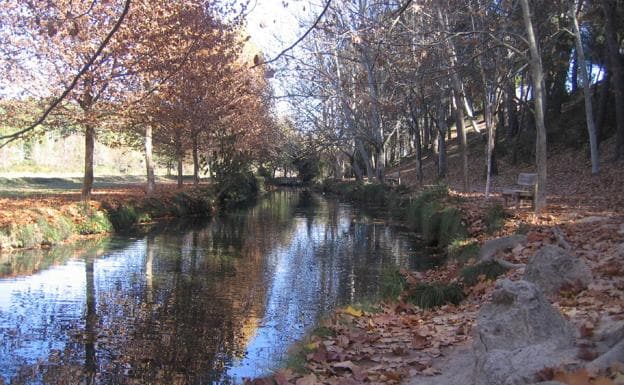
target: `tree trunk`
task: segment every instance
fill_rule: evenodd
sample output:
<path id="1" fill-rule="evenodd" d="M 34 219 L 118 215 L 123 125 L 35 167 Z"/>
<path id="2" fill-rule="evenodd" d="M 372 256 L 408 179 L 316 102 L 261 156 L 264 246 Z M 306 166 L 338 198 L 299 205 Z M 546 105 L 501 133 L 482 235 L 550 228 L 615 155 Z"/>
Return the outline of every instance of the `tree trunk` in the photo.
<path id="1" fill-rule="evenodd" d="M 357 151 L 359 152 L 360 156 L 360 157 L 363 161 L 366 169 L 367 177 L 369 181 L 369 182 L 373 180 L 374 176 L 373 166 L 372 166 L 371 162 L 371 158 L 368 152 L 364 146 L 361 140 L 357 139 L 356 138 Z"/>
<path id="2" fill-rule="evenodd" d="M 94 158 L 95 136 L 95 129 L 91 124 L 87 124 L 85 132 L 85 154 L 84 173 L 82 193 L 82 201 L 90 201 L 93 187 L 94 177 Z"/>
<path id="3" fill-rule="evenodd" d="M 617 39 L 616 25 L 614 17 L 617 10 L 617 4 L 615 0 L 601 0 L 602 7 L 605 18 L 605 28 L 608 51 L 608 67 L 613 84 L 613 89 L 615 96 L 616 120 L 616 139 L 615 158 L 618 159 L 624 157 L 624 77 L 623 70 L 619 52 L 619 45 Z"/>
<path id="4" fill-rule="evenodd" d="M 182 189 L 183 185 L 183 153 L 180 149 L 177 153 L 177 187 Z"/>
<path id="5" fill-rule="evenodd" d="M 590 152 L 592 168 L 592 174 L 597 175 L 600 170 L 598 149 L 597 145 L 596 130 L 594 121 L 593 110 L 591 95 L 591 83 L 588 75 L 584 52 L 578 21 L 576 14 L 576 2 L 572 2 L 570 10 L 570 15 L 572 19 L 573 23 L 576 46 L 576 55 L 577 59 L 575 64 L 578 64 L 582 81 L 583 83 L 585 107 L 586 122 L 590 145 Z"/>
<path id="6" fill-rule="evenodd" d="M 193 183 L 195 186 L 199 185 L 200 179 L 199 174 L 200 170 L 199 157 L 198 150 L 199 152 L 199 144 L 196 135 L 193 139 L 193 147 L 192 151 L 193 161 Z"/>
<path id="7" fill-rule="evenodd" d="M 510 138 L 515 137 L 519 132 L 519 125 L 517 109 L 516 103 L 514 98 L 515 94 L 515 89 L 513 79 L 511 79 L 506 86 L 505 105 L 507 120 L 507 137 Z"/>
<path id="8" fill-rule="evenodd" d="M 571 64 L 570 87 L 571 87 L 570 92 L 572 94 L 576 92 L 578 87 L 578 69 L 579 61 L 578 48 L 577 46 L 577 50 L 575 50 L 571 60 Z M 574 9 L 572 12 L 576 14 Z M 573 7 L 576 8 L 575 4 Z M 575 19 L 576 21 L 576 15 L 575 17 L 574 21 Z M 577 21 L 574 22 L 577 23 Z"/>
<path id="9" fill-rule="evenodd" d="M 437 115 L 437 128 L 438 136 L 437 134 L 438 158 L 438 178 L 446 178 L 448 171 L 446 151 L 445 134 L 448 129 L 446 121 L 446 117 L 444 111 L 444 107 L 441 100 L 438 104 Z"/>
<path id="10" fill-rule="evenodd" d="M 494 144 L 494 134 L 492 104 L 492 90 L 490 90 L 486 80 L 484 71 L 482 69 L 484 85 L 485 83 L 484 92 L 485 96 L 484 101 L 484 118 L 486 127 L 487 135 L 486 158 L 486 174 L 485 199 L 489 198 L 491 186 L 492 163 Z"/>
<path id="11" fill-rule="evenodd" d="M 416 153 L 416 159 L 417 167 L 416 165 L 417 178 L 419 182 L 422 182 L 422 150 L 421 131 L 420 127 L 417 113 L 411 102 L 408 105 L 409 113 L 411 118 L 407 121 L 410 122 L 410 126 L 413 133 L 414 143 L 414 149 Z"/>
<path id="12" fill-rule="evenodd" d="M 153 158 L 152 133 L 153 129 L 151 125 L 147 125 L 145 131 L 144 145 L 147 177 L 146 195 L 152 196 L 154 192 L 155 188 L 155 180 Z"/>
<path id="13" fill-rule="evenodd" d="M 466 129 L 464 123 L 464 114 L 463 110 L 461 106 L 461 96 L 454 92 L 455 110 L 457 133 L 458 138 L 459 138 L 462 163 L 462 172 L 463 188 L 464 192 L 468 192 L 470 187 L 469 183 L 468 170 L 468 157 L 467 144 Z"/>
<path id="14" fill-rule="evenodd" d="M 536 137 L 536 159 L 538 178 L 537 191 L 535 199 L 535 210 L 537 214 L 546 206 L 547 200 L 546 190 L 547 174 L 547 154 L 546 131 L 544 116 L 544 92 L 543 88 L 544 80 L 544 76 L 541 57 L 537 43 L 532 23 L 528 0 L 520 0 L 524 22 L 528 37 L 530 56 L 529 64 L 532 76 L 535 113 Z"/>
<path id="15" fill-rule="evenodd" d="M 462 88 L 463 100 L 463 104 L 467 115 L 470 121 L 472 127 L 476 133 L 481 134 L 481 132 L 479 129 L 471 107 L 468 100 L 463 91 L 463 86 Z"/>
<path id="16" fill-rule="evenodd" d="M 607 111 L 610 82 L 609 72 L 607 71 L 600 87 L 598 98 L 598 110 L 596 118 L 596 128 L 597 144 L 599 148 L 602 139 L 602 135 L 604 123 L 606 119 Z"/>

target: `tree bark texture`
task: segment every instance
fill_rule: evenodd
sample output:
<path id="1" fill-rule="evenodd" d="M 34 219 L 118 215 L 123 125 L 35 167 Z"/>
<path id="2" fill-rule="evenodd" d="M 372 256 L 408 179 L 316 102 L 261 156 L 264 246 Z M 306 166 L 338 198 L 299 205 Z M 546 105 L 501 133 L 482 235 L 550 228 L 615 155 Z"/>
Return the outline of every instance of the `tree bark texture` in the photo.
<path id="1" fill-rule="evenodd" d="M 533 94 L 535 113 L 536 137 L 536 162 L 538 178 L 537 190 L 535 200 L 535 210 L 537 214 L 546 206 L 547 202 L 546 186 L 547 180 L 547 154 L 546 131 L 544 111 L 545 104 L 544 99 L 544 76 L 542 62 L 531 18 L 531 14 L 528 0 L 520 0 L 526 32 L 528 37 L 530 57 L 529 62 L 533 85 Z"/>

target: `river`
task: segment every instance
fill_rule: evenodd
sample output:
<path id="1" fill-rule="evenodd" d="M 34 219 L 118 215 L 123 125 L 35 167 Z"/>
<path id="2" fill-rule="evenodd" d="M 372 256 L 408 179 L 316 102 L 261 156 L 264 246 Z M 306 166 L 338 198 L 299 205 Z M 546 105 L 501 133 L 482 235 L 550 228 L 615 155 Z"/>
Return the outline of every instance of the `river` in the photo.
<path id="1" fill-rule="evenodd" d="M 145 235 L 132 237 L 117 237 L 39 251 L 0 255 L 0 384 L 241 384 L 244 378 L 265 375 L 280 365 L 289 347 L 336 306 L 365 301 L 378 295 L 380 274 L 386 266 L 396 265 L 419 269 L 427 260 L 422 256 L 418 242 L 407 232 L 389 225 L 338 201 L 303 192 L 283 191 L 268 195 L 251 208 L 201 221 L 168 223 L 157 226 Z"/>

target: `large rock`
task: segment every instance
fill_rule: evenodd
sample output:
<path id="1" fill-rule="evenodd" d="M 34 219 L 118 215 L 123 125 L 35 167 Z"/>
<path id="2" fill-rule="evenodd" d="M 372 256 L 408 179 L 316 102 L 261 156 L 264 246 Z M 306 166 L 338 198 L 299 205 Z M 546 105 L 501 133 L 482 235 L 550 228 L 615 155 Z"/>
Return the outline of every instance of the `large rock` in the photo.
<path id="1" fill-rule="evenodd" d="M 485 261 L 492 260 L 499 251 L 511 250 L 512 249 L 519 245 L 525 245 L 527 242 L 527 235 L 516 234 L 516 235 L 498 238 L 486 241 L 481 247 L 479 251 L 479 261 Z"/>
<path id="2" fill-rule="evenodd" d="M 476 356 L 475 377 L 475 385 L 490 385 L 494 384 L 507 385 L 526 384 L 534 382 L 534 374 L 546 367 L 555 367 L 565 360 L 575 356 L 573 330 L 559 312 L 551 306 L 537 286 L 527 281 L 514 282 L 506 279 L 498 281 L 491 302 L 481 310 L 477 322 L 474 347 Z"/>
<path id="3" fill-rule="evenodd" d="M 556 246 L 547 245 L 543 247 L 531 258 L 527 264 L 524 276 L 524 280 L 535 283 L 548 295 L 555 294 L 561 289 L 567 286 L 578 288 L 586 288 L 592 278 L 591 271 L 581 259 L 570 254 L 563 249 Z"/>

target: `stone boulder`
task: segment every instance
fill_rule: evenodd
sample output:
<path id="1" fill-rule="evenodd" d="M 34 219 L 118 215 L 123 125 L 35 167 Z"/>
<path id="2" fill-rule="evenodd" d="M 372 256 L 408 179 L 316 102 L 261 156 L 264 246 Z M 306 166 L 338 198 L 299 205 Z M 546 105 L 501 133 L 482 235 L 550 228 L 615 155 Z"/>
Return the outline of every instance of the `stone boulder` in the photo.
<path id="1" fill-rule="evenodd" d="M 545 367 L 554 367 L 567 359 L 571 359 L 576 354 L 574 332 L 568 323 L 557 310 L 553 308 L 536 285 L 526 281 L 513 282 L 507 279 L 498 281 L 490 304 L 483 307 L 478 317 L 475 331 L 474 346 L 476 361 L 474 377 L 476 385 L 489 385 L 493 384 L 512 385 L 533 383 L 535 374 Z"/>
<path id="2" fill-rule="evenodd" d="M 564 288 L 567 286 L 578 288 L 586 288 L 592 279 L 591 271 L 581 259 L 570 254 L 562 248 L 555 246 L 548 245 L 543 247 L 530 259 L 525 269 L 524 280 L 534 283 L 540 287 L 545 294 L 550 295 L 558 293 L 560 289 Z"/>
<path id="3" fill-rule="evenodd" d="M 481 247 L 479 251 L 478 258 L 480 262 L 485 261 L 493 260 L 496 254 L 501 251 L 510 250 L 514 248 L 519 245 L 525 245 L 527 242 L 527 236 L 525 235 L 516 234 L 510 236 L 498 238 L 486 241 Z"/>

